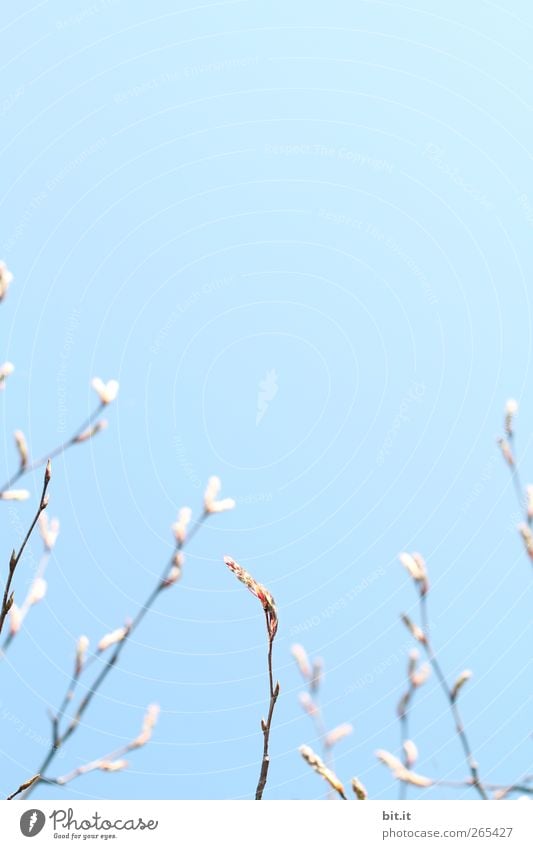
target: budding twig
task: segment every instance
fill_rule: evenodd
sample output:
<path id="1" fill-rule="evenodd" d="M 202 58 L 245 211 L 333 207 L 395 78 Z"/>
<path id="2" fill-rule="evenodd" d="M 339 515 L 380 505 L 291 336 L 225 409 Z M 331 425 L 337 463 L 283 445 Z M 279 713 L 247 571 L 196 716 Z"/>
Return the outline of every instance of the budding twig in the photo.
<path id="1" fill-rule="evenodd" d="M 323 677 L 323 662 L 321 658 L 315 658 L 311 665 L 305 648 L 299 644 L 292 644 L 291 651 L 301 675 L 308 689 L 300 694 L 299 700 L 302 708 L 308 715 L 313 722 L 321 745 L 321 756 L 326 767 L 333 772 L 334 766 L 333 749 L 338 742 L 351 734 L 354 728 L 348 723 L 342 723 L 328 732 L 323 716 L 322 710 L 317 696 Z M 329 785 L 327 792 L 327 798 L 332 799 L 336 798 L 334 789 Z"/>
<path id="2" fill-rule="evenodd" d="M 123 759 L 125 755 L 143 746 L 150 740 L 159 712 L 159 706 L 150 704 L 145 714 L 141 731 L 139 735 L 128 743 L 97 759 L 91 761 L 78 767 L 66 774 L 55 778 L 40 776 L 41 782 L 63 786 L 76 778 L 92 771 L 99 770 L 110 772 L 118 771 L 126 767 L 128 762 Z"/>
<path id="3" fill-rule="evenodd" d="M 189 532 L 176 534 L 174 551 L 152 590 L 131 621 L 121 631 L 120 636 L 116 633 L 107 637 L 114 637 L 111 643 L 108 639 L 106 645 L 115 647 L 77 707 L 72 718 L 63 731 L 59 728 L 67 706 L 73 697 L 83 671 L 91 666 L 100 656 L 100 651 L 85 663 L 76 662 L 74 672 L 70 680 L 69 685 L 58 712 L 52 716 L 52 738 L 50 747 L 38 771 L 43 776 L 59 751 L 78 728 L 86 711 L 94 698 L 117 663 L 129 639 L 152 607 L 161 593 L 170 587 L 176 580 L 176 558 L 180 556 L 183 548 L 189 543 L 212 512 L 222 512 L 222 509 L 210 510 L 204 504 L 204 510 Z M 23 794 L 26 799 L 44 778 L 40 778 Z M 223 509 L 231 509 L 226 504 Z"/>
<path id="4" fill-rule="evenodd" d="M 15 792 L 6 797 L 6 800 L 13 800 L 17 796 L 27 790 L 38 781 L 41 777 L 38 773 L 28 780 L 22 783 Z"/>
<path id="5" fill-rule="evenodd" d="M 419 598 L 421 619 L 425 638 L 422 644 L 444 694 L 449 704 L 454 721 L 456 730 L 462 746 L 467 764 L 471 774 L 472 785 L 483 800 L 489 799 L 479 776 L 478 765 L 473 755 L 471 747 L 457 703 L 453 690 L 449 687 L 432 645 L 429 635 L 429 630 L 427 606 L 427 598 L 426 594 L 420 594 Z"/>
<path id="6" fill-rule="evenodd" d="M 427 600 L 429 586 L 425 563 L 420 554 L 410 555 L 404 553 L 400 555 L 400 560 L 410 573 L 418 593 L 420 609 L 421 627 L 413 623 L 409 617 L 403 614 L 401 618 L 412 635 L 422 646 L 434 671 L 448 702 L 471 775 L 471 782 L 483 800 L 487 800 L 487 795 L 479 776 L 477 763 L 473 756 L 471 748 L 457 704 L 457 694 L 470 675 L 469 671 L 465 672 L 452 688 L 449 687 L 432 645 L 430 635 Z M 402 742 L 406 740 L 405 729 L 405 719 L 402 719 Z M 406 770 L 405 763 L 400 765 L 397 771 Z M 411 681 L 414 681 L 411 672 Z"/>
<path id="7" fill-rule="evenodd" d="M 501 784 L 488 783 L 484 782 L 484 789 L 493 792 L 493 799 L 498 800 L 503 799 L 513 793 L 520 793 L 527 796 L 533 796 L 533 787 L 530 785 L 531 777 L 527 775 L 525 778 L 516 782 L 507 785 Z M 461 787 L 466 788 L 474 786 L 471 778 L 463 781 L 450 781 L 433 779 L 432 783 L 437 786 L 452 787 Z"/>
<path id="8" fill-rule="evenodd" d="M 376 757 L 389 768 L 396 779 L 402 784 L 425 788 L 436 786 L 455 788 L 470 788 L 476 786 L 473 778 L 457 781 L 442 780 L 418 774 L 414 772 L 392 754 L 384 750 L 377 750 Z M 495 800 L 506 798 L 509 794 L 518 793 L 529 796 L 533 796 L 532 776 L 526 776 L 516 782 L 507 785 L 503 784 L 483 783 L 484 791 L 491 791 Z"/>

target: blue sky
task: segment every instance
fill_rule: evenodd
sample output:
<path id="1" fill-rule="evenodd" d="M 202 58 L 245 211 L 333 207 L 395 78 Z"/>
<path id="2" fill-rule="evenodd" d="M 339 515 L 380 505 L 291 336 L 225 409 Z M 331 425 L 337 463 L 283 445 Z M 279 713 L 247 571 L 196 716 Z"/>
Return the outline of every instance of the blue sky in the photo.
<path id="1" fill-rule="evenodd" d="M 529 4 L 447 3 L 334 2 L 323 4 L 236 2 L 205 3 L 67 2 L 18 3 L 2 20 L 0 254 L 16 276 L 0 313 L 0 358 L 17 366 L 2 397 L 4 478 L 17 462 L 11 432 L 21 427 L 37 455 L 75 428 L 94 406 L 91 377 L 117 378 L 122 386 L 106 432 L 55 462 L 50 511 L 61 518 L 62 532 L 47 573 L 49 588 L 0 666 L 0 792 L 7 794 L 37 768 L 50 732 L 46 709 L 57 705 L 68 682 L 76 637 L 86 633 L 93 643 L 133 614 L 172 552 L 171 524 L 183 503 L 199 510 L 207 476 L 218 473 L 237 510 L 212 518 L 187 553 L 182 582 L 159 599 L 56 764 L 58 775 L 135 737 L 147 703 L 158 702 L 162 712 L 152 743 L 132 755 L 128 772 L 84 776 L 68 788 L 70 798 L 248 798 L 255 788 L 261 751 L 260 717 L 267 711 L 264 621 L 259 605 L 224 567 L 222 556 L 229 553 L 271 589 L 280 607 L 274 666 L 282 688 L 272 734 L 268 798 L 319 798 L 325 790 L 298 755 L 299 744 L 319 745 L 298 704 L 300 681 L 289 650 L 295 640 L 326 662 L 322 704 L 328 727 L 351 721 L 355 732 L 336 749 L 335 766 L 344 782 L 358 774 L 373 798 L 396 798 L 397 788 L 373 754 L 379 747 L 398 753 L 400 732 L 394 710 L 404 685 L 406 656 L 412 642 L 398 617 L 405 609 L 417 617 L 415 593 L 396 556 L 402 549 L 424 552 L 431 577 L 430 610 L 435 644 L 450 680 L 467 666 L 475 672 L 460 701 L 483 778 L 506 783 L 531 770 L 531 570 L 516 530 L 518 507 L 496 445 L 508 396 L 519 399 L 517 447 L 524 479 L 533 478 L 531 374 L 532 226 L 530 51 L 533 17 Z M 467 773 L 447 708 L 433 678 L 418 695 L 410 731 L 420 750 L 419 773 L 461 780 Z M 31 518 L 39 477 L 27 481 L 34 500 L 0 512 L 4 560 Z M 16 577 L 20 593 L 29 586 L 40 548 L 36 540 Z M 435 798 L 433 789 L 411 795 Z"/>

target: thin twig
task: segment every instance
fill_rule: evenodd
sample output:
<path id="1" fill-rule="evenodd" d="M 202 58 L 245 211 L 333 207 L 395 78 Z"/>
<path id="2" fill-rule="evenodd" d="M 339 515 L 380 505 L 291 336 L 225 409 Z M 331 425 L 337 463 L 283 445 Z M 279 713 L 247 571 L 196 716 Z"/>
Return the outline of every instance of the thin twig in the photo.
<path id="1" fill-rule="evenodd" d="M 513 464 L 510 468 L 510 471 L 513 485 L 520 511 L 525 514 L 525 519 L 528 525 L 531 526 L 531 519 L 528 514 L 527 506 L 525 500 L 525 489 L 522 483 L 520 472 L 517 462 L 516 453 L 517 450 L 516 445 L 514 429 L 511 429 L 508 433 L 508 440 L 513 458 Z"/>
<path id="2" fill-rule="evenodd" d="M 439 662 L 435 654 L 429 634 L 427 603 L 427 594 L 421 591 L 419 595 L 421 620 L 424 637 L 423 646 L 443 692 L 448 700 L 455 724 L 456 730 L 463 748 L 466 760 L 472 779 L 472 785 L 477 791 L 483 800 L 487 801 L 488 797 L 479 777 L 478 766 L 473 756 L 472 751 L 456 701 L 447 682 Z"/>
<path id="3" fill-rule="evenodd" d="M 517 498 L 520 514 L 523 514 L 523 520 L 517 525 L 525 550 L 530 562 L 533 562 L 533 487 L 530 485 L 524 489 L 522 482 L 516 455 L 514 423 L 514 417 L 519 409 L 516 400 L 510 399 L 506 405 L 505 411 L 504 432 L 505 436 L 498 439 L 503 459 L 510 470 L 514 490 Z"/>
<path id="4" fill-rule="evenodd" d="M 51 554 L 51 549 L 46 548 L 40 560 L 38 567 L 34 575 L 33 580 L 34 582 L 43 577 Z M 0 660 L 4 657 L 10 645 L 19 631 L 10 630 L 8 634 L 5 637 L 0 649 Z M 20 610 L 21 623 L 25 618 L 31 605 L 27 604 L 27 598 Z"/>
<path id="5" fill-rule="evenodd" d="M 409 709 L 410 703 L 416 689 L 409 675 L 408 680 L 408 688 L 402 700 L 401 710 L 399 708 L 400 736 L 401 740 L 402 760 L 405 768 L 408 769 L 410 765 L 408 761 L 408 755 L 405 749 L 405 744 L 409 738 Z M 398 798 L 403 801 L 407 795 L 407 783 L 400 781 L 399 786 Z"/>
<path id="6" fill-rule="evenodd" d="M 327 731 L 320 705 L 314 700 L 318 712 L 312 717 L 320 740 L 322 755 L 324 762 L 329 769 L 334 770 L 335 762 L 332 746 L 328 745 L 327 738 Z M 330 800 L 335 798 L 334 790 L 329 785 L 326 794 L 326 798 Z"/>
<path id="7" fill-rule="evenodd" d="M 102 757 L 85 764 L 74 769 L 70 772 L 57 778 L 44 777 L 40 778 L 42 782 L 63 786 L 71 782 L 76 778 L 96 770 L 101 769 L 102 762 L 110 762 L 115 760 L 130 752 L 133 748 L 131 744 L 127 744 Z"/>
<path id="8" fill-rule="evenodd" d="M 167 587 L 165 582 L 176 555 L 184 547 L 184 543 L 178 543 L 169 562 L 165 567 L 155 586 L 133 619 L 126 628 L 122 640 L 118 642 L 115 649 L 104 665 L 85 695 L 81 700 L 72 719 L 61 734 L 59 727 L 59 722 L 62 717 L 80 676 L 75 674 L 70 681 L 68 689 L 57 715 L 52 718 L 52 740 L 51 745 L 38 771 L 43 776 L 57 754 L 78 727 L 84 714 L 112 670 L 116 665 L 127 642 L 139 625 L 144 617 L 153 606 L 160 593 Z M 187 536 L 187 543 L 191 540 L 210 513 L 205 510 Z M 26 792 L 23 798 L 27 798 L 43 779 L 39 779 Z"/>
<path id="9" fill-rule="evenodd" d="M 13 603 L 14 595 L 10 593 L 12 581 L 17 567 L 25 548 L 42 512 L 46 509 L 48 502 L 48 498 L 46 494 L 51 477 L 51 464 L 50 459 L 48 459 L 45 472 L 42 493 L 37 511 L 22 543 L 17 554 L 14 549 L 10 559 L 8 574 L 4 591 L 2 606 L 0 613 L 0 634 L 3 628 L 6 617 Z"/>
<path id="10" fill-rule="evenodd" d="M 73 698 L 75 689 L 81 674 L 82 668 L 80 664 L 76 664 L 75 669 L 70 680 L 68 688 L 56 714 L 52 716 L 52 735 L 54 747 L 57 747 L 59 742 L 59 729 L 62 718 L 69 703 Z"/>
<path id="11" fill-rule="evenodd" d="M 269 634 L 268 641 L 268 669 L 270 700 L 268 713 L 266 722 L 262 719 L 263 740 L 263 754 L 260 773 L 255 795 L 255 800 L 262 800 L 263 794 L 267 779 L 270 762 L 269 749 L 269 740 L 274 709 L 279 693 L 279 682 L 274 685 L 273 679 L 272 658 L 272 654 L 274 635 Z M 268 612 L 265 610 L 265 614 L 267 625 L 267 632 L 269 628 L 269 621 Z"/>
<path id="12" fill-rule="evenodd" d="M 342 783 L 333 771 L 329 769 L 318 755 L 307 745 L 302 745 L 299 749 L 301 755 L 311 768 L 321 776 L 340 797 L 343 800 L 347 800 L 344 787 Z M 361 798 L 359 793 L 363 793 L 366 799 L 366 791 L 362 785 L 354 778 L 352 786 L 358 798 Z"/>

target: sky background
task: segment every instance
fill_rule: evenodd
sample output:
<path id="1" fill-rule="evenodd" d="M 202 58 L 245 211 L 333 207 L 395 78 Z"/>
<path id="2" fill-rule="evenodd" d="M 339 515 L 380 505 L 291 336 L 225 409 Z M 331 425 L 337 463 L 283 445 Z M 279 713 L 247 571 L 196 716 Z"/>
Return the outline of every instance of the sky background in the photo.
<path id="1" fill-rule="evenodd" d="M 76 638 L 85 633 L 94 645 L 141 605 L 172 551 L 171 524 L 184 503 L 199 512 L 207 476 L 218 473 L 238 508 L 212 519 L 190 546 L 181 582 L 160 597 L 50 772 L 57 776 L 126 742 L 137 734 L 148 702 L 162 705 L 152 743 L 132 755 L 127 772 L 84 776 L 59 793 L 60 798 L 251 798 L 256 787 L 262 744 L 259 722 L 268 707 L 264 621 L 260 605 L 222 564 L 229 553 L 269 588 L 278 602 L 280 622 L 273 663 L 282 686 L 271 737 L 272 763 L 265 798 L 322 798 L 326 787 L 298 756 L 299 744 L 320 745 L 298 702 L 301 682 L 289 649 L 297 641 L 326 663 L 321 702 L 328 728 L 350 721 L 355 732 L 335 750 L 335 768 L 345 784 L 357 774 L 373 798 L 397 798 L 397 786 L 373 753 L 380 747 L 399 754 L 400 736 L 395 707 L 405 687 L 406 656 L 414 643 L 398 617 L 404 610 L 418 618 L 415 592 L 396 555 L 403 550 L 420 550 L 429 562 L 432 638 L 450 682 L 466 667 L 475 673 L 460 699 L 464 718 L 483 779 L 505 783 L 531 771 L 531 569 L 515 527 L 519 518 L 511 481 L 496 446 L 507 398 L 519 399 L 517 448 L 525 482 L 533 477 L 531 367 L 533 232 L 531 57 L 533 10 L 527 2 L 397 2 L 261 3 L 256 0 L 194 4 L 178 2 L 21 2 L 2 17 L 0 254 L 16 276 L 0 312 L 0 362 L 11 359 L 17 368 L 1 395 L 3 479 L 17 466 L 11 432 L 21 427 L 35 455 L 44 453 L 74 430 L 95 405 L 91 377 L 117 378 L 122 386 L 106 432 L 55 461 L 49 512 L 61 519 L 61 534 L 47 572 L 48 595 L 30 615 L 0 666 L 0 793 L 5 795 L 34 773 L 49 743 L 48 708 L 57 707 L 68 683 Z M 460 780 L 468 774 L 447 706 L 433 677 L 417 696 L 410 724 L 422 774 Z M 33 499 L 0 511 L 4 563 L 33 516 L 41 475 L 25 479 Z M 20 601 L 35 572 L 41 545 L 36 537 L 16 575 L 15 592 Z M 409 790 L 412 798 L 475 798 L 471 791 Z M 259 394 L 265 379 L 275 387 L 259 417 Z M 40 787 L 34 798 L 57 798 L 59 791 Z"/>

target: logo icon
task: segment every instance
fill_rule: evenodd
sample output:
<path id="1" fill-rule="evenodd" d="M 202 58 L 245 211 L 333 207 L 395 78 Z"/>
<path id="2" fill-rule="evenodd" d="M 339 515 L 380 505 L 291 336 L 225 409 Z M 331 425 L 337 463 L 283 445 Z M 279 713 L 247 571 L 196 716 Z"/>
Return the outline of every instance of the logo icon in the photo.
<path id="1" fill-rule="evenodd" d="M 20 829 L 23 835 L 27 837 L 33 837 L 40 833 L 44 826 L 46 821 L 45 813 L 37 809 L 29 809 L 20 817 Z"/>

